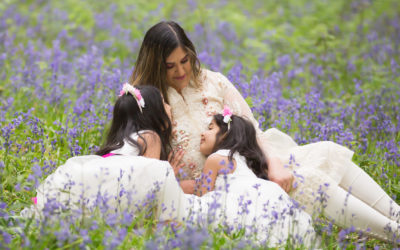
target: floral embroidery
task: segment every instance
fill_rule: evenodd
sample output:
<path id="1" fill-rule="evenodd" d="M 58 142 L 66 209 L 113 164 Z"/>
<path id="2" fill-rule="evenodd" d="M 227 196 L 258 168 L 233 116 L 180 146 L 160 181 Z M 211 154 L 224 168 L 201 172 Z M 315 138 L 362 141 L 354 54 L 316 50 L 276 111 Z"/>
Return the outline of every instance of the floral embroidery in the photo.
<path id="1" fill-rule="evenodd" d="M 172 140 L 177 141 L 177 135 L 175 134 L 172 135 Z"/>
<path id="2" fill-rule="evenodd" d="M 174 140 L 173 145 L 175 147 L 182 148 L 186 150 L 189 145 L 189 135 L 186 131 L 182 129 L 177 131 L 177 130 L 174 129 L 172 133 L 172 139 Z"/>
<path id="3" fill-rule="evenodd" d="M 192 162 L 191 161 L 188 165 L 189 169 L 191 170 L 196 169 L 196 164 Z"/>
<path id="4" fill-rule="evenodd" d="M 209 104 L 208 103 L 208 98 L 204 97 L 202 100 L 202 103 L 205 105 Z"/>

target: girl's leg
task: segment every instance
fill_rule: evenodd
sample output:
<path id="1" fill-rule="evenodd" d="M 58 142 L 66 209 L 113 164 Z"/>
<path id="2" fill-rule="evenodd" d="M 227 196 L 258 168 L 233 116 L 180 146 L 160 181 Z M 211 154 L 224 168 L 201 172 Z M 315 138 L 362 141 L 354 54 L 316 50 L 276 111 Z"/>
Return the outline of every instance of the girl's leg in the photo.
<path id="1" fill-rule="evenodd" d="M 381 213 L 392 220 L 400 221 L 400 206 L 396 202 L 392 200 L 386 192 L 365 172 L 359 167 L 353 163 L 349 166 L 347 171 L 339 185 L 345 190 L 349 192 L 356 197 Z"/>
<path id="2" fill-rule="evenodd" d="M 339 186 L 328 189 L 327 194 L 328 196 L 324 213 L 328 218 L 334 220 L 334 222 L 340 226 L 347 227 L 353 226 L 358 230 L 362 231 L 369 235 L 386 241 L 393 242 L 394 239 L 398 240 L 400 236 L 399 232 L 400 226 L 397 222 L 390 219 L 380 213 Z"/>

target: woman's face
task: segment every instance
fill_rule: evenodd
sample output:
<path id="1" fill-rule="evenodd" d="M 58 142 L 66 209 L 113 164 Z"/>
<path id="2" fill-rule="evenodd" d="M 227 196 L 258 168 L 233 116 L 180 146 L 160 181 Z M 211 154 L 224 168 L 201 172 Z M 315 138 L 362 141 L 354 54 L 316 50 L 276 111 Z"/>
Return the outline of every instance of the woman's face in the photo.
<path id="1" fill-rule="evenodd" d="M 192 71 L 189 55 L 185 50 L 179 47 L 172 51 L 172 52 L 166 59 L 167 82 L 170 86 L 174 88 L 179 92 L 188 85 L 191 77 Z"/>
<path id="2" fill-rule="evenodd" d="M 211 154 L 214 147 L 216 143 L 216 136 L 217 134 L 220 130 L 215 121 L 216 120 L 212 120 L 210 124 L 208 125 L 208 129 L 201 134 L 200 148 L 200 152 L 205 155 L 207 156 Z"/>

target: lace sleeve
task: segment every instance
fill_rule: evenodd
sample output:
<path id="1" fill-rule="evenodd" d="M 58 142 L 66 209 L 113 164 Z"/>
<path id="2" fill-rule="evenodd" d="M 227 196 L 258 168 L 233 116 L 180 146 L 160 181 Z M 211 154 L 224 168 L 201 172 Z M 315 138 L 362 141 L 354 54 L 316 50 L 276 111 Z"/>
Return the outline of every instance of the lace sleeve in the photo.
<path id="1" fill-rule="evenodd" d="M 259 125 L 252 112 L 249 106 L 238 90 L 234 86 L 226 77 L 221 74 L 219 74 L 220 81 L 222 86 L 221 92 L 223 97 L 223 102 L 231 108 L 234 114 L 244 117 L 251 121 L 256 129 L 258 142 L 264 153 L 268 157 L 275 155 L 270 145 L 268 145 L 267 135 L 259 128 Z"/>

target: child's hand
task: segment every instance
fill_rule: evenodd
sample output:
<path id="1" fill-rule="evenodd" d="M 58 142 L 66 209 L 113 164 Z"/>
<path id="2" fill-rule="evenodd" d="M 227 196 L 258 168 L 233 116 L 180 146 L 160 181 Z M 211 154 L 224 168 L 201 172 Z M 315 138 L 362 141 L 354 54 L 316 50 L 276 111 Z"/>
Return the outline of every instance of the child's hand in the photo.
<path id="1" fill-rule="evenodd" d="M 175 151 L 170 152 L 169 157 L 168 155 L 168 160 L 174 171 L 175 175 L 177 175 L 179 171 L 185 164 L 183 163 L 181 163 L 181 159 L 182 159 L 185 153 L 186 152 L 182 149 L 179 149 L 173 153 Z"/>

